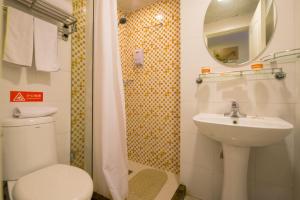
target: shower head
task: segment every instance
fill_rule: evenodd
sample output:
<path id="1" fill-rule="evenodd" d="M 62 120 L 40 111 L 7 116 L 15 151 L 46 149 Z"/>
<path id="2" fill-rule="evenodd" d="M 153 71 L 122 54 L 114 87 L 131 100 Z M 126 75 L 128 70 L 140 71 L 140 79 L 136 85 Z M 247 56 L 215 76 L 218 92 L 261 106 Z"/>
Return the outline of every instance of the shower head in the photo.
<path id="1" fill-rule="evenodd" d="M 126 24 L 127 20 L 126 16 L 122 16 L 119 21 L 119 24 Z"/>

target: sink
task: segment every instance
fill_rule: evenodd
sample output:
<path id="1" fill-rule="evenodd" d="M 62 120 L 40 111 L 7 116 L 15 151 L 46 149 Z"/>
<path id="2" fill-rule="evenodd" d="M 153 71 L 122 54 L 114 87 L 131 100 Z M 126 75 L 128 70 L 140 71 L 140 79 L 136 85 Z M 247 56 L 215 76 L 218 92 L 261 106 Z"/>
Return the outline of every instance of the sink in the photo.
<path id="1" fill-rule="evenodd" d="M 261 117 L 255 117 L 249 116 L 245 118 L 238 118 L 224 117 L 224 115 L 218 114 L 211 114 L 201 113 L 203 114 L 196 115 L 193 119 L 196 124 L 200 129 L 201 133 L 209 137 L 222 143 L 239 146 L 246 147 L 266 146 L 275 143 L 279 142 L 283 139 L 290 133 L 293 128 L 293 125 L 279 118 Z"/>
<path id="2" fill-rule="evenodd" d="M 280 142 L 282 140 L 292 132 L 293 125 L 279 118 L 261 117 L 250 116 L 243 118 L 236 118 L 226 117 L 220 114 L 213 114 L 201 113 L 193 117 L 194 122 L 198 126 L 200 134 L 203 134 L 212 139 L 222 143 L 224 159 L 224 174 L 222 194 L 222 200 L 247 200 L 247 179 L 248 163 L 250 151 L 250 147 L 258 147 L 265 146 Z"/>

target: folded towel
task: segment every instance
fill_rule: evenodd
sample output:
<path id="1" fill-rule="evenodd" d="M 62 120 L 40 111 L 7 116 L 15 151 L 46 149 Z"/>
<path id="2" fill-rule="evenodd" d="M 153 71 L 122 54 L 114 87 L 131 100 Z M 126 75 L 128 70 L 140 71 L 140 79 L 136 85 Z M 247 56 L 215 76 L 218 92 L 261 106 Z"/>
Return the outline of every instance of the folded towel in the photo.
<path id="1" fill-rule="evenodd" d="M 16 107 L 13 111 L 13 116 L 16 118 L 33 118 L 47 116 L 55 114 L 58 110 L 56 107 Z"/>
<path id="2" fill-rule="evenodd" d="M 37 71 L 41 71 L 50 72 L 57 71 L 59 70 L 58 59 L 58 30 L 57 26 L 37 18 L 34 18 L 34 36 L 35 64 Z"/>
<path id="3" fill-rule="evenodd" d="M 69 14 L 72 14 L 72 0 L 44 0 L 47 2 L 50 4 L 51 4 L 63 10 Z"/>
<path id="4" fill-rule="evenodd" d="M 7 14 L 7 24 L 5 37 L 4 48 L 3 60 L 12 63 L 25 66 L 32 66 L 33 54 L 33 16 L 32 16 L 14 8 L 8 7 Z"/>

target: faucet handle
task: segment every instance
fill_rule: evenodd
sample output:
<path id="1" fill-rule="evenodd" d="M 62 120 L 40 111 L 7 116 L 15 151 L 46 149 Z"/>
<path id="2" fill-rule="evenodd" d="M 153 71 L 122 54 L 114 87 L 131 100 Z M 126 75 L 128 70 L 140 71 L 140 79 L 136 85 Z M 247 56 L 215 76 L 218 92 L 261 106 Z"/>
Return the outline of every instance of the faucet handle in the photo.
<path id="1" fill-rule="evenodd" d="M 231 103 L 231 106 L 234 108 L 239 108 L 239 103 L 237 101 L 233 100 Z"/>

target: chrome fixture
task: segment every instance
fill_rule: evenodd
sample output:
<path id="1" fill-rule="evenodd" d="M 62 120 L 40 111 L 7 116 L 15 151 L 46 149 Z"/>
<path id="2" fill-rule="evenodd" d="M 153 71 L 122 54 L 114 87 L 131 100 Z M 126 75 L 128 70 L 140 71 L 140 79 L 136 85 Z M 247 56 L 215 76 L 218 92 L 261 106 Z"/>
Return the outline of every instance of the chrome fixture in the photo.
<path id="1" fill-rule="evenodd" d="M 278 80 L 282 80 L 286 78 L 286 73 L 282 71 L 278 72 L 275 73 L 275 78 Z"/>
<path id="2" fill-rule="evenodd" d="M 240 109 L 240 107 L 237 101 L 232 101 L 231 104 L 231 111 L 227 113 L 224 114 L 224 116 L 228 116 L 234 118 L 248 117 L 247 116 L 247 115 L 240 112 L 239 107 Z"/>
<path id="3" fill-rule="evenodd" d="M 127 19 L 126 15 L 123 15 L 119 20 L 119 24 L 123 25 L 127 23 Z"/>
<path id="4" fill-rule="evenodd" d="M 199 76 L 196 80 L 197 85 L 198 84 L 202 84 L 203 82 L 203 80 L 201 76 Z"/>

